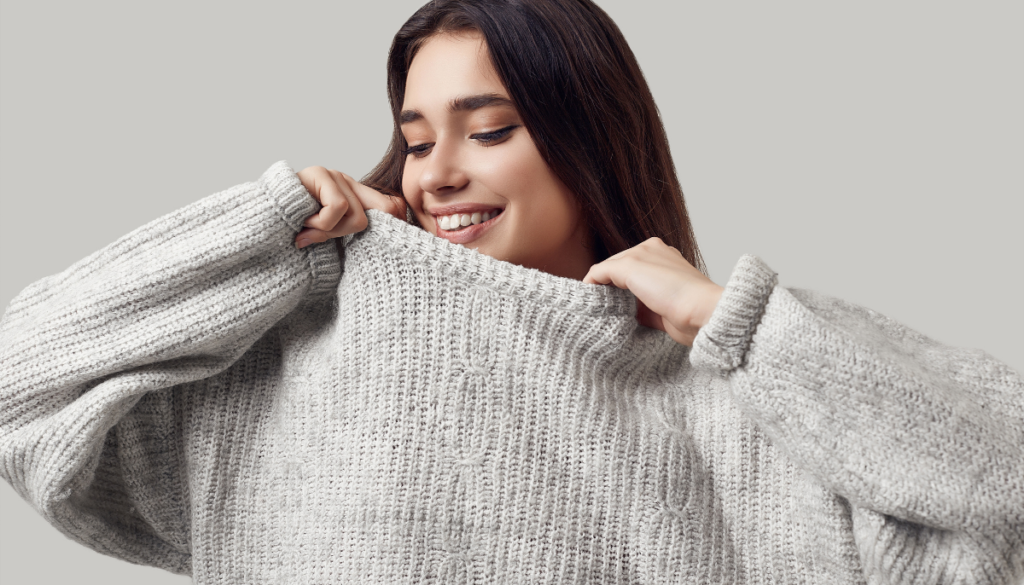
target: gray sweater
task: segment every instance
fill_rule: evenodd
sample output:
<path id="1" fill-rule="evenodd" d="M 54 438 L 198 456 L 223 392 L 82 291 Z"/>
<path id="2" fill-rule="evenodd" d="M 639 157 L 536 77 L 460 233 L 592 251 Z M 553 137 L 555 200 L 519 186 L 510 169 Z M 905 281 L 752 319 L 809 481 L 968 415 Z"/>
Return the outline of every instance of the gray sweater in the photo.
<path id="1" fill-rule="evenodd" d="M 43 516 L 71 538 L 108 555 L 188 574 L 201 584 L 466 583 L 1016 583 L 1024 576 L 1024 384 L 1019 374 L 981 351 L 946 347 L 870 310 L 812 292 L 779 287 L 774 273 L 755 256 L 741 258 L 710 321 L 690 349 L 637 324 L 630 292 L 565 279 L 495 260 L 372 210 L 367 231 L 345 239 L 343 263 L 333 242 L 296 250 L 293 236 L 317 206 L 286 163 L 277 163 L 258 180 L 215 194 L 141 228 L 60 273 L 31 285 L 10 304 L 0 324 L 0 473 Z"/>

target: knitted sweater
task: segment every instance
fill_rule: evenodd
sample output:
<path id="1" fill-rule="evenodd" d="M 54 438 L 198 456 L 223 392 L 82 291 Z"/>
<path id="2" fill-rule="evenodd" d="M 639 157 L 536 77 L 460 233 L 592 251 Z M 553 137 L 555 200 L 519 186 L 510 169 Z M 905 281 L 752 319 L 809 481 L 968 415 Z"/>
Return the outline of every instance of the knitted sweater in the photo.
<path id="1" fill-rule="evenodd" d="M 24 498 L 66 535 L 102 553 L 191 575 L 199 584 L 468 583 L 1014 583 L 1024 575 L 1024 390 L 1020 374 L 980 351 L 946 347 L 869 310 L 812 292 L 781 288 L 769 267 L 752 255 L 741 258 L 709 323 L 700 332 L 691 350 L 635 322 L 636 299 L 627 291 L 560 278 L 490 258 L 373 210 L 366 231 L 345 238 L 343 262 L 333 242 L 296 250 L 292 238 L 317 205 L 285 163 L 277 163 L 257 181 L 231 188 L 150 223 L 65 270 L 30 286 L 10 304 L 0 325 L 0 473 Z"/>

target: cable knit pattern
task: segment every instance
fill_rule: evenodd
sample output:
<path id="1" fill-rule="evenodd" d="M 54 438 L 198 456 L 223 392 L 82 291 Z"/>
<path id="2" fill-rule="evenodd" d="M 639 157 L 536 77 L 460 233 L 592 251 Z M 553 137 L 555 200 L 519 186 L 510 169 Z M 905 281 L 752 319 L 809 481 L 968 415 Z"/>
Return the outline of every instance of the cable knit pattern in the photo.
<path id="1" fill-rule="evenodd" d="M 494 260 L 376 211 L 368 211 L 369 227 L 344 241 L 344 267 L 332 242 L 296 250 L 293 236 L 317 206 L 286 163 L 277 163 L 255 182 L 228 189 L 142 227 L 70 268 L 30 286 L 10 304 L 0 324 L 0 474 L 63 533 L 103 553 L 192 575 L 199 584 L 438 583 L 650 583 L 1019 583 L 1024 574 L 1024 390 L 1020 375 L 982 352 L 945 347 L 871 311 L 815 293 L 778 287 L 775 274 L 755 256 L 741 258 L 709 323 L 690 349 L 635 323 L 636 300 L 627 291 L 569 280 Z"/>

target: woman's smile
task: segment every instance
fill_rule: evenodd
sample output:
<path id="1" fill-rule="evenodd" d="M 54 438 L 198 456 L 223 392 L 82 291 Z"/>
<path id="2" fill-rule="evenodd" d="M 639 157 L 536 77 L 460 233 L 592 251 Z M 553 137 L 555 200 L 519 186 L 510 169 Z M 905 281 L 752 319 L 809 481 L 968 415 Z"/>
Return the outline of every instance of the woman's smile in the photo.
<path id="1" fill-rule="evenodd" d="M 440 208 L 431 212 L 436 222 L 434 233 L 439 236 L 455 244 L 467 244 L 480 238 L 500 221 L 504 208 L 474 204 L 458 204 Z"/>

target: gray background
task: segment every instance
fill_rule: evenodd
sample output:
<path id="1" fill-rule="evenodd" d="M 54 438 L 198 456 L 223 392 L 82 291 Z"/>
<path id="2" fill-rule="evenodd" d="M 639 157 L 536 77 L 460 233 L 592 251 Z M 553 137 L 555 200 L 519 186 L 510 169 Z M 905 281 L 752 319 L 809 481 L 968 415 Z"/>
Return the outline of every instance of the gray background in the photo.
<path id="1" fill-rule="evenodd" d="M 1024 4 L 1018 2 L 657 2 L 650 0 L 598 0 L 624 31 L 647 76 L 663 115 L 697 235 L 713 279 L 723 285 L 741 253 L 757 253 L 779 272 L 782 284 L 816 289 L 877 310 L 947 344 L 980 348 L 1024 371 Z M 0 2 L 0 306 L 33 280 L 56 272 L 148 221 L 213 192 L 254 179 L 271 163 L 287 158 L 297 170 L 317 163 L 361 177 L 383 153 L 391 128 L 384 87 L 384 64 L 391 37 L 421 0 L 294 2 L 276 7 L 258 3 Z M 62 537 L 0 481 L 0 581 L 7 585 L 22 583 L 184 583 L 187 579 L 103 557 Z"/>

